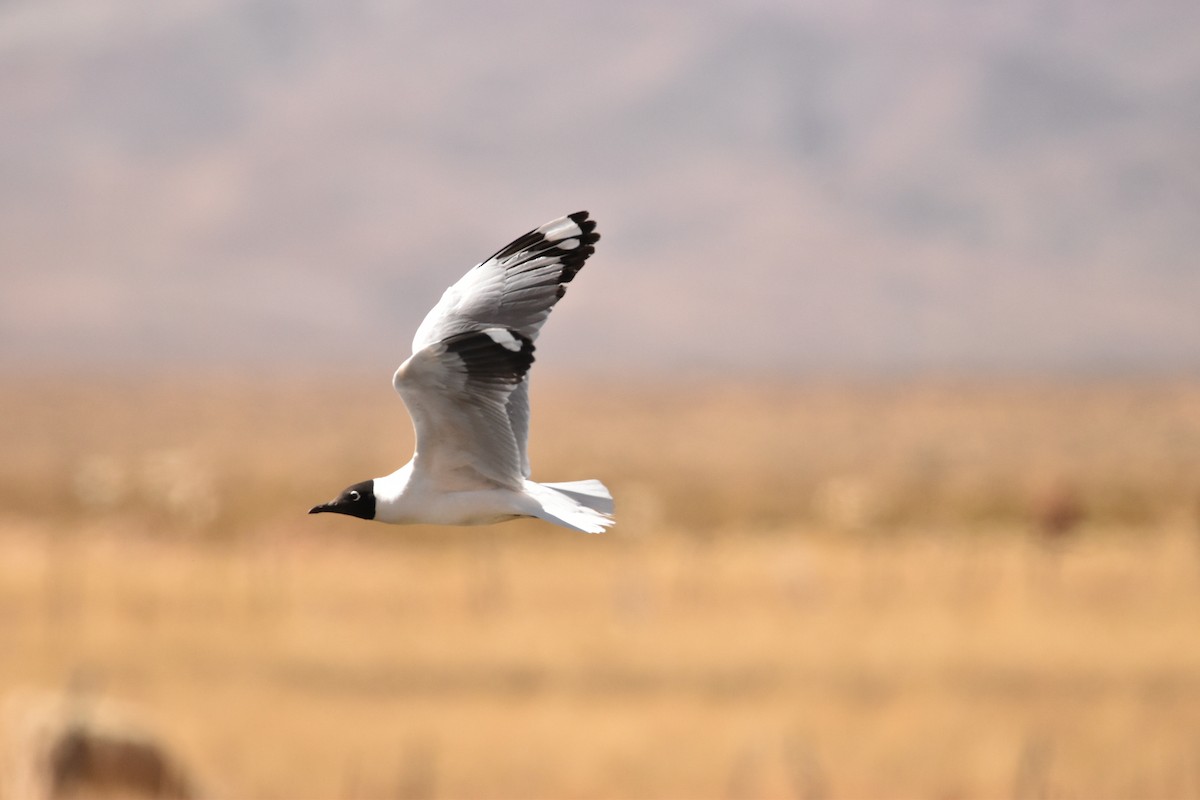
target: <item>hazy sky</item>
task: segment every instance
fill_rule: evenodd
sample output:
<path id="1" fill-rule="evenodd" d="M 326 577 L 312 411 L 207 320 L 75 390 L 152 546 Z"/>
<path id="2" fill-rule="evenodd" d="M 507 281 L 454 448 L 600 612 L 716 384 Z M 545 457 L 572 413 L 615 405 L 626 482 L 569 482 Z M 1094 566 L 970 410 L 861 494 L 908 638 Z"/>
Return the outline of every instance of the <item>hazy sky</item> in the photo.
<path id="1" fill-rule="evenodd" d="M 111 0 L 21 0 L 0 5 L 0 360 L 8 364 L 212 363 L 369 366 L 399 363 L 423 314 L 465 269 L 523 231 L 572 210 L 591 209 L 604 239 L 539 341 L 539 361 L 574 368 L 813 370 L 1199 368 L 1200 355 L 1200 5 L 1193 3 L 1015 2 L 501 3 L 116 2 Z"/>

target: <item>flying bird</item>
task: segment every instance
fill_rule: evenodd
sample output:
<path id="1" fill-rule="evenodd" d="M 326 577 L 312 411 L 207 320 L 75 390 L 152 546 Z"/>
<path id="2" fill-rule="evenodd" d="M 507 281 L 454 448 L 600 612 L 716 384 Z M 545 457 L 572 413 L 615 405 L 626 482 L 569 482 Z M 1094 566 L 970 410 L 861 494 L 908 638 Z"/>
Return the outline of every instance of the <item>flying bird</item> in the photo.
<path id="1" fill-rule="evenodd" d="M 528 373 L 534 360 L 534 341 L 550 313 L 593 251 L 599 236 L 586 210 L 546 223 L 513 241 L 473 268 L 448 289 L 420 325 L 413 340 L 412 355 L 394 372 L 393 385 L 410 411 L 417 443 L 411 461 L 389 475 L 353 484 L 332 501 L 313 507 L 309 513 L 333 512 L 393 524 L 483 525 L 521 517 L 533 517 L 582 532 L 599 533 L 614 523 L 610 491 L 597 479 L 551 484 L 532 481 L 527 449 L 530 410 Z"/>

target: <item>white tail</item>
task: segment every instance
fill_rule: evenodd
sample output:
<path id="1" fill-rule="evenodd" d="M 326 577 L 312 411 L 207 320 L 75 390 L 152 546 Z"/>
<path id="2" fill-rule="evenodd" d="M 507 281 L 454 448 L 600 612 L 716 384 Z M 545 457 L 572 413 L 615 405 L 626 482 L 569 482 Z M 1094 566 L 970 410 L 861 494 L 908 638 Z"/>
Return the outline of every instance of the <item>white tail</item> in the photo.
<path id="1" fill-rule="evenodd" d="M 572 482 L 539 484 L 526 480 L 525 488 L 527 493 L 538 501 L 541 507 L 537 517 L 562 526 L 588 533 L 601 533 L 615 522 L 612 516 L 614 506 L 610 491 L 597 479 Z"/>

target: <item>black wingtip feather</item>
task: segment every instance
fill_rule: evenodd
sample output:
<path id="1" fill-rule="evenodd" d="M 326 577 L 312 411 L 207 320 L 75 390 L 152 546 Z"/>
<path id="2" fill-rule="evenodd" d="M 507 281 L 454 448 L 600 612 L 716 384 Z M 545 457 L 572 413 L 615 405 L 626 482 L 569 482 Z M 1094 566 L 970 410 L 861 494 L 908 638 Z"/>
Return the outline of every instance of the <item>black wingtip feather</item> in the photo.
<path id="1" fill-rule="evenodd" d="M 531 230 L 517 238 L 496 252 L 487 260 L 509 258 L 525 250 L 537 252 L 552 249 L 556 246 L 557 242 L 569 239 L 578 239 L 581 245 L 592 245 L 599 240 L 600 235 L 595 232 L 596 222 L 590 219 L 588 211 L 580 211 L 566 216 L 580 228 L 580 234 L 552 241 L 545 240 L 545 235 L 538 229 Z"/>
<path id="2" fill-rule="evenodd" d="M 568 217 L 579 226 L 586 238 L 590 234 L 592 234 L 596 227 L 596 221 L 589 219 L 589 212 L 585 210 L 568 215 Z M 592 241 L 600 237 L 597 233 Z"/>
<path id="3" fill-rule="evenodd" d="M 584 263 L 594 252 L 594 248 L 590 245 L 584 245 L 570 251 L 566 251 L 561 257 L 562 264 L 561 283 L 571 282 L 582 268 Z"/>
<path id="4" fill-rule="evenodd" d="M 510 258 L 523 250 L 529 249 L 535 246 L 544 239 L 544 236 L 535 229 L 528 232 L 519 237 L 509 244 L 499 250 L 483 263 L 489 260 Z"/>
<path id="5" fill-rule="evenodd" d="M 582 268 L 583 264 L 596 251 L 594 246 L 601 236 L 595 232 L 596 222 L 591 219 L 588 211 L 584 210 L 566 215 L 580 230 L 579 234 L 548 240 L 540 228 L 529 231 L 499 250 L 480 265 L 496 260 L 502 261 L 515 258 L 524 253 L 529 254 L 508 268 L 521 271 L 522 262 L 544 257 L 557 258 L 561 265 L 561 271 L 557 279 L 559 286 L 556 297 L 561 298 L 565 293 L 565 284 L 571 282 Z M 567 249 L 560 245 L 567 241 L 579 242 L 574 247 Z"/>

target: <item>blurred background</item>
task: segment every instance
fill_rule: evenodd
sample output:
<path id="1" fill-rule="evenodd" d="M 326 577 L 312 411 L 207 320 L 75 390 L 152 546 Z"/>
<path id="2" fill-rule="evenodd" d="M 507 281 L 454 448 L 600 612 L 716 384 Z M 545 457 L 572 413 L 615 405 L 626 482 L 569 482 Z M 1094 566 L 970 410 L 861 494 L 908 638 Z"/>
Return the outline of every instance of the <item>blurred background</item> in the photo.
<path id="1" fill-rule="evenodd" d="M 1200 6 L 1182 2 L 787 2 L 607 4 L 11 0 L 0 5 L 0 553 L 0 796 L 495 797 L 1200 796 L 1200 230 Z M 538 344 L 531 451 L 537 479 L 602 478 L 616 494 L 619 526 L 594 538 L 524 522 L 479 529 L 393 529 L 303 514 L 350 482 L 392 471 L 411 453 L 411 425 L 387 383 L 425 312 L 464 270 L 527 229 L 580 208 L 593 212 L 603 240 Z"/>

